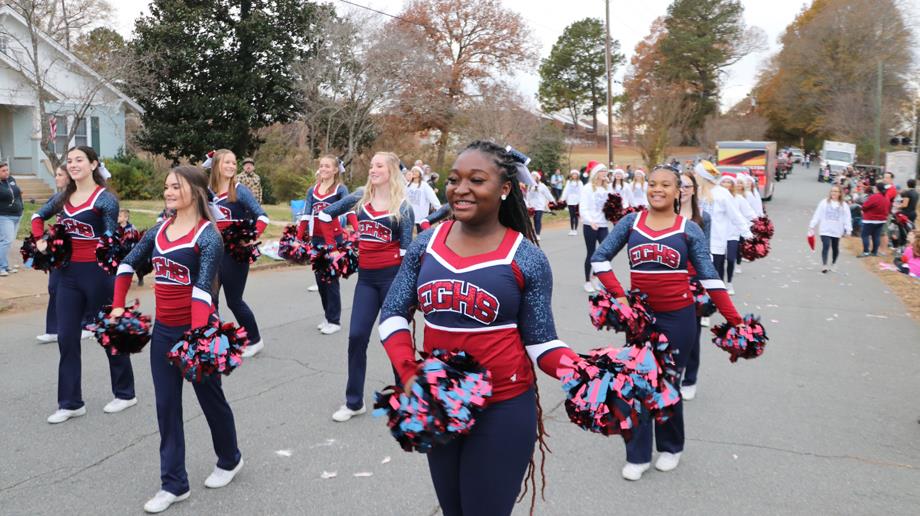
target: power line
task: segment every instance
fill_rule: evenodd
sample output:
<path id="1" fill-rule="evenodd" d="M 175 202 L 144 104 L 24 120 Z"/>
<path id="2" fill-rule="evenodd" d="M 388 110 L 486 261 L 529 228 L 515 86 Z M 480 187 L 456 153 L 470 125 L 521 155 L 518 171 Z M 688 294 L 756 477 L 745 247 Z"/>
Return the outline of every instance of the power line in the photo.
<path id="1" fill-rule="evenodd" d="M 360 4 L 347 0 L 336 0 L 336 1 L 355 7 L 359 8 L 379 14 L 385 16 L 423 27 L 426 28 L 430 28 L 426 25 L 397 15 L 395 15 L 364 5 Z"/>

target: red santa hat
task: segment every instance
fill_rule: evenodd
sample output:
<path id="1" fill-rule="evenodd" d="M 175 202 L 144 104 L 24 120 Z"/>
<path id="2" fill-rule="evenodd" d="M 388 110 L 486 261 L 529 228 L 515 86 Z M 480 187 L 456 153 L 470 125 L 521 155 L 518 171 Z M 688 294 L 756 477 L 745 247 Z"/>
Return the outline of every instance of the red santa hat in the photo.
<path id="1" fill-rule="evenodd" d="M 607 167 L 602 163 L 593 160 L 588 162 L 586 169 L 589 175 L 592 179 L 596 174 L 602 171 L 606 171 Z"/>

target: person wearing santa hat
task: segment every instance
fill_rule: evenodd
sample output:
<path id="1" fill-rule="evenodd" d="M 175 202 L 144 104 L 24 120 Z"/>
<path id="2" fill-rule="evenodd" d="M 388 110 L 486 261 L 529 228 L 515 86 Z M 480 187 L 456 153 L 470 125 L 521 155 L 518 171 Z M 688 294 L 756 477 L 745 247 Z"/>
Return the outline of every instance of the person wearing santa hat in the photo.
<path id="1" fill-rule="evenodd" d="M 526 192 L 525 203 L 528 208 L 534 210 L 533 221 L 534 230 L 537 241 L 540 241 L 540 235 L 542 228 L 542 218 L 543 212 L 548 211 L 548 203 L 556 201 L 545 184 L 541 182 L 542 177 L 539 172 L 534 171 L 531 174 L 534 180 L 534 184 L 526 187 Z"/>
<path id="2" fill-rule="evenodd" d="M 629 186 L 630 197 L 631 206 L 636 207 L 648 207 L 647 192 L 648 186 L 646 180 L 646 173 L 641 169 L 637 169 L 634 174 L 632 182 Z"/>
<path id="3" fill-rule="evenodd" d="M 757 182 L 753 177 L 743 172 L 740 176 L 744 183 L 744 196 L 755 213 L 757 217 L 763 217 L 765 213 L 763 207 L 763 203 L 759 194 Z"/>
<path id="4" fill-rule="evenodd" d="M 611 189 L 613 193 L 620 195 L 624 209 L 632 205 L 631 185 L 627 181 L 627 173 L 622 169 L 617 168 L 613 172 L 613 180 L 611 185 Z"/>
<path id="5" fill-rule="evenodd" d="M 737 244 L 739 235 L 749 239 L 753 236 L 750 230 L 751 222 L 742 215 L 737 206 L 730 191 L 720 184 L 723 175 L 711 162 L 704 160 L 696 165 L 694 171 L 699 181 L 700 191 L 700 206 L 712 218 L 712 225 L 710 235 L 710 249 L 715 267 L 721 279 L 725 281 L 726 263 L 726 256 L 734 257 L 737 252 Z M 735 294 L 731 282 L 734 271 L 734 261 L 730 260 L 728 265 L 729 269 L 729 280 L 726 284 L 726 289 L 730 295 Z M 734 179 L 730 178 L 726 184 L 733 186 Z"/>
<path id="6" fill-rule="evenodd" d="M 570 227 L 569 236 L 577 236 L 577 229 L 579 218 L 579 207 L 583 186 L 579 178 L 580 172 L 576 169 L 570 170 L 569 178 L 565 183 L 562 193 L 559 200 L 566 203 L 568 209 L 570 220 Z"/>
<path id="7" fill-rule="evenodd" d="M 731 190 L 733 194 L 736 205 L 743 216 L 747 219 L 752 222 L 757 218 L 757 214 L 745 196 L 745 180 L 746 174 L 740 173 L 734 175 L 734 184 Z M 735 272 L 739 274 L 742 272 L 741 269 L 742 258 L 741 249 L 744 239 L 739 236 L 737 250 L 735 257 Z"/>
<path id="8" fill-rule="evenodd" d="M 591 281 L 591 258 L 595 251 L 598 244 L 604 240 L 608 233 L 608 222 L 604 214 L 603 209 L 609 195 L 612 191 L 608 183 L 608 169 L 604 164 L 596 161 L 590 161 L 586 169 L 589 173 L 590 180 L 587 185 L 583 188 L 580 203 L 580 213 L 582 220 L 584 238 L 587 252 L 584 267 L 585 282 L 584 290 L 589 293 L 596 292 L 596 288 Z"/>

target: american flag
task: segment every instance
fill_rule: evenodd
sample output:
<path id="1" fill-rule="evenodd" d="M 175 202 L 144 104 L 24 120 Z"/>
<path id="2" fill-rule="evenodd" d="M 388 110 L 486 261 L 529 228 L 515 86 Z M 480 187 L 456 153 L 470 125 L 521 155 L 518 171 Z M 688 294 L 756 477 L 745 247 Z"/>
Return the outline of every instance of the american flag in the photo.
<path id="1" fill-rule="evenodd" d="M 50 139 L 53 140 L 56 138 L 57 130 L 57 122 L 56 117 L 52 116 L 49 119 Z"/>

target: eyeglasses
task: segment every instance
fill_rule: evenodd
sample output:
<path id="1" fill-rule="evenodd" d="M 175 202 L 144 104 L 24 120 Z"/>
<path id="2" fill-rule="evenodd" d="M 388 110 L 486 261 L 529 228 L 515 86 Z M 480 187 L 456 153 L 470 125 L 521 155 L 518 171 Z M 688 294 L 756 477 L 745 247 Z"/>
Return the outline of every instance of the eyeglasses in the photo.
<path id="1" fill-rule="evenodd" d="M 681 185 L 680 188 L 682 190 L 691 190 L 695 187 L 691 184 L 689 185 Z"/>

